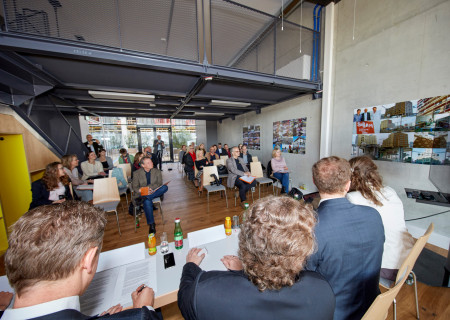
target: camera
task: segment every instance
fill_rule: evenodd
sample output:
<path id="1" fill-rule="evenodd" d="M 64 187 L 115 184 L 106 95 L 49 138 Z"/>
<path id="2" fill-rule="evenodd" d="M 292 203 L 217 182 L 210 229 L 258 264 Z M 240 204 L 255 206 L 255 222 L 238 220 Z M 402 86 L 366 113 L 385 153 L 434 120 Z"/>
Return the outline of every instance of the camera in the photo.
<path id="1" fill-rule="evenodd" d="M 212 174 L 209 176 L 214 178 L 214 181 L 210 182 L 210 185 L 213 186 L 220 186 L 221 184 L 217 176 L 215 175 L 217 174 Z"/>

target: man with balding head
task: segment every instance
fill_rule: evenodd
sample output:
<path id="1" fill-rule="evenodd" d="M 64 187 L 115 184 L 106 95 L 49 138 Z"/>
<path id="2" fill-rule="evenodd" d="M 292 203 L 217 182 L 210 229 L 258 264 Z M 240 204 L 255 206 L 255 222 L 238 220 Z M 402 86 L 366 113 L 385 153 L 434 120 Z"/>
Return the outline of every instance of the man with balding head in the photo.
<path id="1" fill-rule="evenodd" d="M 330 284 L 336 297 L 336 306 L 333 320 L 354 319 L 361 319 L 380 291 L 378 287 L 384 241 L 384 228 L 378 211 L 370 207 L 351 204 L 345 196 L 350 187 L 351 171 L 349 161 L 333 156 L 327 158 L 323 158 L 313 165 L 313 180 L 319 191 L 321 199 L 318 209 L 318 223 L 315 229 L 318 251 L 310 257 L 307 264 L 307 269 L 320 273 Z"/>
<path id="2" fill-rule="evenodd" d="M 250 189 L 256 186 L 256 182 L 254 179 L 251 185 L 239 179 L 240 177 L 245 176 L 251 176 L 250 172 L 243 160 L 243 159 L 239 157 L 240 153 L 238 146 L 231 149 L 231 158 L 227 159 L 226 164 L 228 171 L 227 187 L 232 188 L 236 186 L 239 190 L 239 195 L 241 202 L 241 207 L 245 209 L 246 194 Z"/>

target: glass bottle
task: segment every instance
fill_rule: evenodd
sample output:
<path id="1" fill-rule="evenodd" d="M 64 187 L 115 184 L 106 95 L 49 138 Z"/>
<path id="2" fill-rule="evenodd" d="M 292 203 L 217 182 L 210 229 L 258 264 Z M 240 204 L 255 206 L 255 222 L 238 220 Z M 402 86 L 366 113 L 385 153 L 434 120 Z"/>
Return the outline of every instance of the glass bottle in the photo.
<path id="1" fill-rule="evenodd" d="M 149 247 L 148 252 L 149 250 L 149 255 L 155 255 L 157 251 L 156 244 L 156 239 L 154 233 L 150 233 L 148 237 L 148 243 Z"/>
<path id="2" fill-rule="evenodd" d="M 227 236 L 231 235 L 232 233 L 231 223 L 231 219 L 230 217 L 226 217 L 225 220 L 225 232 Z"/>
<path id="3" fill-rule="evenodd" d="M 176 218 L 175 221 L 174 237 L 175 245 L 175 249 L 179 250 L 183 248 L 183 234 L 180 223 L 181 219 L 180 218 Z"/>

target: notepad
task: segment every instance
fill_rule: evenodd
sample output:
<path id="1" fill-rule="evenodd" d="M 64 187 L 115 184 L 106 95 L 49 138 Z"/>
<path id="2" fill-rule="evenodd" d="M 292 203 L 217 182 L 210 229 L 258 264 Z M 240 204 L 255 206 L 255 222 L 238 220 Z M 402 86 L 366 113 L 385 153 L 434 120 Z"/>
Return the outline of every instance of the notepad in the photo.
<path id="1" fill-rule="evenodd" d="M 238 178 L 242 181 L 246 183 L 251 184 L 255 179 L 255 177 L 251 176 L 241 176 L 243 177 Z"/>

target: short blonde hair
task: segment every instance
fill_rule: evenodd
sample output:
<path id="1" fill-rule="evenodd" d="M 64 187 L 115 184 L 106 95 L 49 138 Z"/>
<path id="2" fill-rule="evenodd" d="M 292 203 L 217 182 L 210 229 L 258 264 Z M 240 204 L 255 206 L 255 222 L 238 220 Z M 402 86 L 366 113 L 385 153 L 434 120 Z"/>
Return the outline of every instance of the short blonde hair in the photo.
<path id="1" fill-rule="evenodd" d="M 196 159 L 199 159 L 204 157 L 204 151 L 202 149 L 198 149 L 196 152 Z"/>
<path id="2" fill-rule="evenodd" d="M 298 275 L 303 269 L 307 259 L 316 249 L 314 230 L 316 222 L 316 216 L 311 207 L 289 197 L 279 197 L 269 196 L 255 202 L 247 211 L 247 219 L 241 226 L 241 231 L 239 235 L 239 256 L 243 264 L 244 270 L 253 284 L 258 287 L 259 291 L 270 290 L 279 290 L 283 287 L 292 286 L 295 282 Z"/>
<path id="3" fill-rule="evenodd" d="M 276 152 L 280 150 L 278 147 L 275 147 L 272 152 L 272 158 L 275 158 L 276 156 Z"/>
<path id="4" fill-rule="evenodd" d="M 25 213 L 12 227 L 12 232 L 9 238 L 9 247 L 5 255 L 5 266 L 8 280 L 19 297 L 30 288 L 42 281 L 54 281 L 66 278 L 76 270 L 85 254 L 90 248 L 98 247 L 98 255 L 101 249 L 106 221 L 104 211 L 85 202 L 79 201 L 66 201 L 61 204 L 40 206 Z"/>

